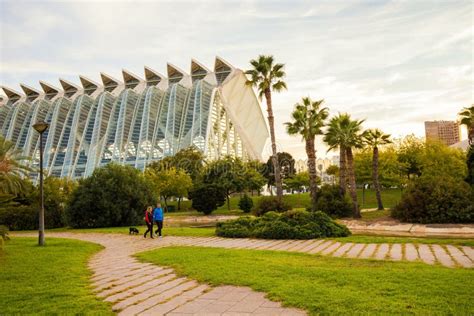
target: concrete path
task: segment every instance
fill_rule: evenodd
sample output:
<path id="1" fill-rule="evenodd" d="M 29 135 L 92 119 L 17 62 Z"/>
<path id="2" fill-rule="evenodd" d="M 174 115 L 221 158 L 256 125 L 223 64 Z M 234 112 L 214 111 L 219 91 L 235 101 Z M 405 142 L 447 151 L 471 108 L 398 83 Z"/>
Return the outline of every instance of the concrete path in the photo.
<path id="1" fill-rule="evenodd" d="M 394 236 L 435 237 L 433 236 L 444 237 L 474 238 L 474 224 L 423 224 L 401 223 L 400 221 L 393 219 L 387 219 L 372 221 L 366 221 L 350 219 L 346 219 L 337 221 L 347 226 L 353 234 L 372 234 Z"/>
<path id="2" fill-rule="evenodd" d="M 449 245 L 401 244 L 377 244 L 345 243 L 328 240 L 277 240 L 231 239 L 216 237 L 181 237 L 171 236 L 160 239 L 145 239 L 141 236 L 131 236 L 118 234 L 76 233 L 48 233 L 47 237 L 70 238 L 93 242 L 103 245 L 105 249 L 101 251 L 90 260 L 89 265 L 94 273 L 92 281 L 98 296 L 113 304 L 113 310 L 120 315 L 189 315 L 193 314 L 210 315 L 305 315 L 305 311 L 281 307 L 280 303 L 268 300 L 265 295 L 245 287 L 226 286 L 212 287 L 187 278 L 177 276 L 172 269 L 140 262 L 131 255 L 139 252 L 167 246 L 194 246 L 239 249 L 252 249 L 295 252 L 340 257 L 398 261 L 402 260 L 423 262 L 431 265 L 438 264 L 452 268 L 474 268 L 474 249 L 470 247 L 460 247 Z"/>

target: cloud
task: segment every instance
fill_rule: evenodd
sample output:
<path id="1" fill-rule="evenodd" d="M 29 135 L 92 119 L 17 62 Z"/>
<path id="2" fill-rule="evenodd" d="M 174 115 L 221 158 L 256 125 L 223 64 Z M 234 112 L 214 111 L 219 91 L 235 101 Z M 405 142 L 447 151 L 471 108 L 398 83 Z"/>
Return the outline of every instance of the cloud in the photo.
<path id="1" fill-rule="evenodd" d="M 240 68 L 247 68 L 249 60 L 262 53 L 273 54 L 278 61 L 286 64 L 288 91 L 273 96 L 277 135 L 281 147 L 300 157 L 306 156 L 300 138 L 287 135 L 284 126 L 296 102 L 308 95 L 315 99 L 324 99 L 332 114 L 345 111 L 357 118 L 366 118 L 366 127 L 379 127 L 395 136 L 414 132 L 422 137 L 424 133 L 423 121 L 430 119 L 454 119 L 461 107 L 474 103 L 473 64 L 473 4 L 470 0 L 438 1 L 282 1 L 278 2 L 256 1 L 206 1 L 202 2 L 180 1 L 103 1 L 99 2 L 77 1 L 62 2 L 48 1 L 37 2 L 5 0 L 0 2 L 0 84 L 18 89 L 20 81 L 35 87 L 40 79 L 56 84 L 59 76 L 77 83 L 79 73 L 98 81 L 100 70 L 118 78 L 123 67 L 141 76 L 144 64 L 166 74 L 166 62 L 171 62 L 187 71 L 193 57 L 212 68 L 214 56 L 219 55 Z M 323 154 L 326 148 L 318 140 L 318 155 Z"/>

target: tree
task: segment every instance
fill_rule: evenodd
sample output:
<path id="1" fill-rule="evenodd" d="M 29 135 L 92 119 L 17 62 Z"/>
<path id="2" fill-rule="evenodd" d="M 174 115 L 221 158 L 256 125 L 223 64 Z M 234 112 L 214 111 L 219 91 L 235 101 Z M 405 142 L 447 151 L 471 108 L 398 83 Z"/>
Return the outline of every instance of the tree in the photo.
<path id="1" fill-rule="evenodd" d="M 188 191 L 192 188 L 193 183 L 191 177 L 183 170 L 172 167 L 165 170 L 156 170 L 152 168 L 147 168 L 145 172 L 146 177 L 152 185 L 155 192 L 163 199 L 165 206 L 166 210 L 168 210 L 168 206 L 167 202 L 170 197 L 183 197 L 188 195 Z"/>
<path id="2" fill-rule="evenodd" d="M 292 191 L 294 191 L 301 192 L 305 187 L 309 187 L 310 185 L 310 178 L 309 174 L 306 170 L 305 172 L 301 172 L 294 175 L 293 177 L 285 179 L 285 183 L 286 187 Z M 318 178 L 316 182 L 321 183 L 320 178 Z"/>
<path id="3" fill-rule="evenodd" d="M 225 202 L 226 198 L 226 194 L 224 189 L 214 184 L 199 184 L 189 192 L 189 197 L 192 201 L 192 207 L 199 212 L 201 212 L 207 215 L 211 214 L 217 207 L 222 206 Z"/>
<path id="4" fill-rule="evenodd" d="M 234 193 L 241 192 L 245 189 L 247 184 L 246 174 L 246 169 L 241 159 L 227 156 L 221 159 L 210 162 L 204 170 L 203 181 L 204 184 L 212 184 L 224 189 L 226 195 L 228 211 L 230 209 L 230 195 Z"/>
<path id="5" fill-rule="evenodd" d="M 365 120 L 352 120 L 349 114 L 345 113 L 337 116 L 331 119 L 324 139 L 329 146 L 330 150 L 339 147 L 341 156 L 342 157 L 340 161 L 340 186 L 341 194 L 345 193 L 346 171 L 349 185 L 350 193 L 353 203 L 353 211 L 355 219 L 361 217 L 357 199 L 356 182 L 354 166 L 353 148 L 362 148 L 362 124 Z"/>
<path id="6" fill-rule="evenodd" d="M 66 209 L 66 213 L 69 225 L 75 228 L 107 227 L 136 225 L 142 221 L 143 215 L 147 206 L 154 204 L 157 200 L 154 195 L 150 185 L 140 171 L 128 165 L 123 166 L 113 163 L 111 163 L 103 167 L 95 169 L 92 175 L 85 179 L 81 179 L 78 185 L 71 194 L 71 197 Z"/>
<path id="7" fill-rule="evenodd" d="M 193 183 L 198 183 L 200 180 L 204 166 L 204 155 L 198 148 L 194 146 L 189 147 L 181 150 L 173 156 L 168 156 L 163 159 L 159 161 L 152 162 L 148 167 L 156 171 L 167 170 L 173 167 L 177 169 L 184 170 L 191 178 Z M 178 195 L 178 210 L 182 209 L 181 208 L 181 201 L 182 197 Z"/>
<path id="8" fill-rule="evenodd" d="M 422 177 L 429 177 L 433 178 L 438 177 L 450 177 L 455 179 L 458 181 L 463 181 L 467 175 L 466 154 L 460 149 L 450 147 L 438 141 L 428 141 L 420 154 L 420 173 Z"/>
<path id="9" fill-rule="evenodd" d="M 328 175 L 332 176 L 333 180 L 333 185 L 335 182 L 335 178 L 339 176 L 339 167 L 336 165 L 331 165 L 327 167 L 326 172 Z"/>
<path id="10" fill-rule="evenodd" d="M 466 182 L 472 186 L 473 186 L 474 189 L 474 145 L 471 145 L 467 154 L 467 158 L 466 160 L 468 172 L 466 179 Z"/>
<path id="11" fill-rule="evenodd" d="M 284 64 L 274 63 L 274 58 L 271 56 L 260 55 L 258 58 L 250 61 L 252 68 L 244 73 L 251 76 L 249 80 L 247 80 L 247 84 L 257 88 L 260 99 L 265 96 L 267 106 L 268 120 L 270 129 L 270 133 L 272 150 L 272 159 L 275 172 L 275 182 L 277 190 L 277 195 L 280 200 L 283 194 L 282 187 L 282 181 L 280 175 L 280 169 L 278 164 L 274 125 L 274 120 L 272 104 L 272 91 L 279 92 L 287 88 L 286 84 L 283 80 L 285 76 Z"/>
<path id="12" fill-rule="evenodd" d="M 301 136 L 305 142 L 305 147 L 308 160 L 307 162 L 310 180 L 310 191 L 313 211 L 316 211 L 317 189 L 317 179 L 316 160 L 315 139 L 316 135 L 322 135 L 323 133 L 322 129 L 328 116 L 328 109 L 322 106 L 323 100 L 313 101 L 308 97 L 304 97 L 300 103 L 296 104 L 292 116 L 293 121 L 286 123 L 287 131 L 290 135 L 301 135 Z"/>
<path id="13" fill-rule="evenodd" d="M 372 178 L 374 189 L 375 189 L 378 206 L 378 210 L 382 210 L 384 209 L 381 196 L 381 188 L 379 180 L 379 146 L 382 146 L 391 143 L 390 136 L 391 135 L 385 134 L 380 130 L 378 129 L 369 129 L 364 134 L 364 138 L 365 144 L 369 146 L 373 150 L 372 169 Z"/>
<path id="14" fill-rule="evenodd" d="M 283 182 L 287 178 L 292 177 L 295 172 L 295 161 L 291 154 L 284 152 L 278 152 L 277 155 L 278 164 L 280 169 L 280 176 Z M 275 185 L 275 173 L 273 161 L 273 157 L 270 157 L 267 162 L 263 174 L 267 180 L 267 184 L 269 187 Z"/>
<path id="15" fill-rule="evenodd" d="M 15 144 L 5 139 L 4 137 L 0 136 L 0 193 L 14 195 L 20 192 L 23 188 L 23 183 L 22 178 L 27 176 L 30 171 L 33 171 L 26 164 L 30 159 L 29 157 L 23 156 L 20 149 L 15 149 Z"/>
<path id="16" fill-rule="evenodd" d="M 425 146 L 425 142 L 421 139 L 413 135 L 408 135 L 403 139 L 397 141 L 398 153 L 398 159 L 404 167 L 403 171 L 406 175 L 408 179 L 422 175 L 421 174 L 421 156 L 424 150 Z"/>
<path id="17" fill-rule="evenodd" d="M 468 131 L 468 140 L 470 145 L 474 145 L 474 104 L 473 104 L 469 107 L 467 107 L 463 108 L 459 115 L 461 119 L 460 122 L 463 125 L 465 125 Z"/>

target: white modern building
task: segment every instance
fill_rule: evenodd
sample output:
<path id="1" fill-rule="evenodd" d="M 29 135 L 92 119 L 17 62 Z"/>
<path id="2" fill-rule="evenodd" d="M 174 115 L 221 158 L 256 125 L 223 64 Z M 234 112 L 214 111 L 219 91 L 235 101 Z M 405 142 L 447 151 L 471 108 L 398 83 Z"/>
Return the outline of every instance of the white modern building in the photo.
<path id="1" fill-rule="evenodd" d="M 215 60 L 214 70 L 210 70 L 194 59 L 188 73 L 168 63 L 166 77 L 148 67 L 144 68 L 144 79 L 126 70 L 122 70 L 123 80 L 116 79 L 104 73 L 99 74 L 103 82 L 99 83 L 80 75 L 80 85 L 59 78 L 60 88 L 40 80 L 40 90 L 20 83 L 23 94 L 7 87 L 2 87 L 7 98 L 0 99 L 0 134 L 15 144 L 17 148 L 22 150 L 24 155 L 33 157 L 33 165 L 39 166 L 39 136 L 32 127 L 35 122 L 44 120 L 51 125 L 45 133 L 44 167 L 48 175 L 75 178 L 87 177 L 98 167 L 113 162 L 132 165 L 142 171 L 151 162 L 176 153 L 180 150 L 193 145 L 201 150 L 209 160 L 216 159 L 226 155 L 241 157 L 245 159 L 262 159 L 262 152 L 270 135 L 257 98 L 252 88 L 246 84 L 246 77 L 243 71 L 235 68 L 218 56 Z"/>

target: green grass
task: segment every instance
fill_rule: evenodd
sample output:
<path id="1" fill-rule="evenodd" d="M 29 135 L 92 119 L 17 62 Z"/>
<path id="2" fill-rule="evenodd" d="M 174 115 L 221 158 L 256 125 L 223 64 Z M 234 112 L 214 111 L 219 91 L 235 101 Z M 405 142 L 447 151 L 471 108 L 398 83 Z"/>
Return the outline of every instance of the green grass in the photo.
<path id="1" fill-rule="evenodd" d="M 304 193 L 300 194 L 292 194 L 284 195 L 283 199 L 289 203 L 294 208 L 305 208 L 310 205 L 310 200 L 309 193 Z M 214 215 L 243 215 L 244 213 L 238 209 L 238 203 L 241 196 L 235 196 L 230 198 L 230 212 L 227 208 L 227 204 L 225 204 L 212 213 Z M 401 191 L 398 189 L 387 189 L 382 191 L 382 198 L 385 208 L 391 208 L 397 204 L 401 197 Z M 377 203 L 375 193 L 373 189 L 367 189 L 365 192 L 365 200 L 363 204 L 362 189 L 358 189 L 358 200 L 361 208 L 377 208 Z M 181 211 L 172 212 L 167 215 L 169 216 L 196 215 L 204 215 L 191 209 L 191 201 L 181 201 Z M 255 204 L 256 204 L 260 196 L 251 196 Z M 177 201 L 168 202 L 169 205 L 177 206 Z"/>
<path id="2" fill-rule="evenodd" d="M 178 273 L 200 281 L 216 285 L 228 285 L 249 286 L 255 290 L 268 293 L 270 298 L 282 301 L 286 305 L 305 309 L 314 315 L 321 314 L 347 315 L 362 314 L 366 315 L 370 314 L 461 315 L 472 315 L 474 311 L 472 296 L 474 292 L 474 271 L 466 269 L 451 269 L 438 266 L 430 266 L 420 263 L 396 262 L 386 262 L 371 260 L 345 259 L 279 252 L 247 250 L 228 250 L 208 248 L 171 247 L 138 254 L 140 260 L 156 264 L 173 267 Z"/>
<path id="3" fill-rule="evenodd" d="M 392 208 L 400 201 L 401 197 L 401 193 L 400 189 L 386 189 L 382 190 L 381 194 L 383 205 L 386 209 Z M 358 200 L 360 207 L 364 209 L 369 208 L 377 208 L 377 202 L 375 192 L 374 190 L 370 189 L 365 190 L 365 199 L 363 199 L 363 193 L 362 189 L 357 189 Z"/>
<path id="4" fill-rule="evenodd" d="M 112 314 L 110 305 L 96 298 L 92 291 L 88 278 L 91 274 L 86 263 L 90 256 L 101 249 L 101 246 L 90 243 L 72 240 L 47 238 L 45 247 L 38 247 L 36 238 L 15 238 L 6 243 L 5 251 L 0 253 L 0 314 L 4 315 L 21 314 L 43 314 L 47 315 L 56 314 L 76 314 L 81 313 Z"/>
<path id="5" fill-rule="evenodd" d="M 361 216 L 362 216 L 361 220 L 369 222 L 378 220 L 382 218 L 385 218 L 390 217 L 390 210 L 375 210 L 377 211 L 373 211 L 361 212 Z"/>

